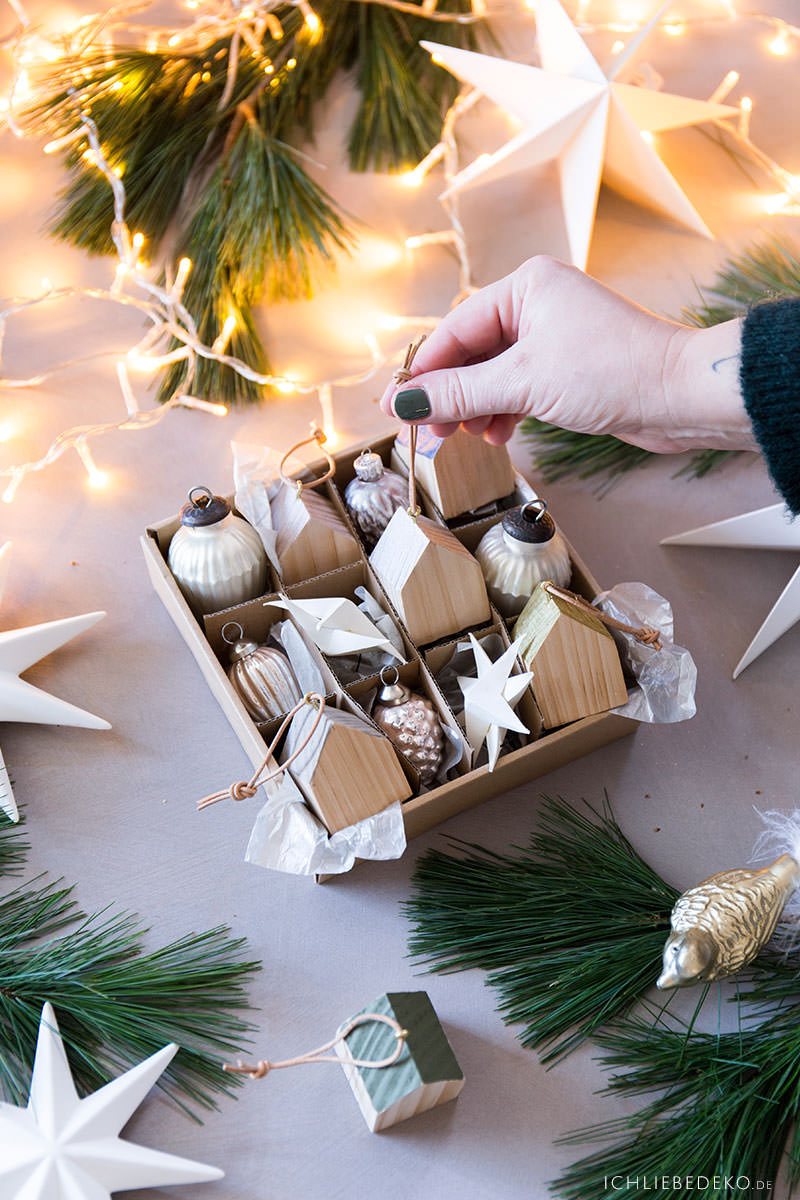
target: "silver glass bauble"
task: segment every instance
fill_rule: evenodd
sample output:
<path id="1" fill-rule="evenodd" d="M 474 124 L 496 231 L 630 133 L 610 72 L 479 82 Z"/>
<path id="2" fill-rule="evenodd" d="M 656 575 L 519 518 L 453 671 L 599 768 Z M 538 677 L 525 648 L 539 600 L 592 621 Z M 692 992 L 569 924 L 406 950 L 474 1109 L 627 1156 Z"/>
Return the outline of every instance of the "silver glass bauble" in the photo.
<path id="1" fill-rule="evenodd" d="M 395 511 L 408 503 L 408 482 L 398 474 L 385 468 L 379 454 L 366 449 L 355 460 L 353 465 L 357 476 L 347 485 L 344 497 L 348 511 L 361 533 L 367 546 L 371 550 L 377 542 Z"/>
<path id="2" fill-rule="evenodd" d="M 228 502 L 204 487 L 195 487 L 189 493 L 189 501 L 180 512 L 180 527 L 174 535 L 169 546 L 168 565 L 188 603 L 197 616 L 223 609 L 264 593 L 267 577 L 267 557 L 259 535 L 248 522 L 232 514 Z"/>
<path id="3" fill-rule="evenodd" d="M 536 498 L 516 509 L 510 510 L 484 536 L 474 552 L 483 572 L 491 600 L 504 617 L 518 616 L 538 583 L 548 579 L 562 588 L 570 582 L 571 564 L 567 547 L 546 509 L 546 501 Z"/>
<path id="4" fill-rule="evenodd" d="M 258 722 L 265 722 L 288 712 L 302 699 L 302 693 L 287 656 L 276 648 L 260 644 L 244 636 L 242 628 L 237 622 L 229 622 L 222 628 L 222 637 L 231 647 L 228 676 L 233 687 L 252 718 Z"/>
<path id="5" fill-rule="evenodd" d="M 372 714 L 374 720 L 392 742 L 405 756 L 418 772 L 421 784 L 427 785 L 434 781 L 441 764 L 444 746 L 444 737 L 435 707 L 427 698 L 412 691 L 401 683 L 395 668 L 384 668 L 381 672 L 382 687 L 378 694 Z M 394 671 L 394 682 L 388 683 L 386 679 L 387 671 Z"/>

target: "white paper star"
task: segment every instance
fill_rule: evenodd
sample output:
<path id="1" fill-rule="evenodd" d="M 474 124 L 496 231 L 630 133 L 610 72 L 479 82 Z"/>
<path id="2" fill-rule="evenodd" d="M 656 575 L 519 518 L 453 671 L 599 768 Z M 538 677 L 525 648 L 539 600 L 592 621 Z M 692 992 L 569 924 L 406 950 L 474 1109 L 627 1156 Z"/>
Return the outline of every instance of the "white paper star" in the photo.
<path id="1" fill-rule="evenodd" d="M 374 647 L 401 660 L 402 656 L 371 620 L 350 599 L 335 597 L 300 600 L 291 599 L 265 602 L 270 605 L 286 609 L 304 633 L 308 635 L 322 652 L 331 656 L 360 652 Z"/>
<path id="2" fill-rule="evenodd" d="M 489 759 L 489 771 L 493 771 L 506 731 L 511 730 L 526 734 L 530 732 L 513 711 L 513 707 L 519 700 L 533 677 L 532 673 L 526 672 L 515 675 L 510 674 L 515 664 L 519 643 L 518 639 L 493 663 L 474 636 L 470 633 L 470 642 L 474 653 L 478 678 L 458 677 L 458 683 L 463 693 L 467 740 L 472 747 L 476 758 L 485 740 Z"/>
<path id="3" fill-rule="evenodd" d="M 87 1097 L 78 1098 L 52 1007 L 46 1003 L 42 1011 L 28 1105 L 25 1109 L 4 1103 L 0 1104 L 0 1195 L 11 1200 L 110 1200 L 111 1192 L 220 1179 L 224 1173 L 217 1168 L 142 1147 L 117 1136 L 179 1048 L 173 1043 Z"/>
<path id="4" fill-rule="evenodd" d="M 800 551 L 800 519 L 792 519 L 785 505 L 780 503 L 694 529 L 662 540 L 661 545 L 691 545 L 761 549 L 784 549 Z M 787 584 L 733 671 L 734 680 L 762 653 L 792 627 L 800 618 L 800 567 L 798 567 Z"/>
<path id="5" fill-rule="evenodd" d="M 528 0 L 535 12 L 541 68 L 428 42 L 421 43 L 437 61 L 464 82 L 478 89 L 523 124 L 521 131 L 492 155 L 483 155 L 454 177 L 445 195 L 478 181 L 489 181 L 558 159 L 565 224 L 573 264 L 586 267 L 601 180 L 635 201 L 655 209 L 707 237 L 711 233 L 649 143 L 641 136 L 735 115 L 738 109 L 617 82 L 618 74 L 662 14 L 663 7 L 612 61 L 608 74 L 602 70 L 557 0 Z"/>

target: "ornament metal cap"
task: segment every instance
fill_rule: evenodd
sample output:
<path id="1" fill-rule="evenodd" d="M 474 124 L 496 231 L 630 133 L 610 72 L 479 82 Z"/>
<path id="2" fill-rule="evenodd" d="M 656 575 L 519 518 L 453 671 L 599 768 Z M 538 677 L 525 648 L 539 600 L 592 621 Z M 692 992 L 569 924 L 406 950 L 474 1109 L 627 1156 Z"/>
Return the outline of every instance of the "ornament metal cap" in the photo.
<path id="1" fill-rule="evenodd" d="M 365 482 L 374 482 L 381 478 L 384 472 L 384 466 L 380 455 L 368 448 L 362 452 L 354 461 L 353 467 L 358 478 Z"/>
<path id="2" fill-rule="evenodd" d="M 224 641 L 231 647 L 230 658 L 231 665 L 251 655 L 260 648 L 258 643 L 245 636 L 242 626 L 237 622 L 228 622 L 222 627 L 221 634 Z M 225 632 L 231 629 L 239 630 L 232 640 Z"/>
<path id="3" fill-rule="evenodd" d="M 515 540 L 531 544 L 540 544 L 550 541 L 556 533 L 555 523 L 547 512 L 547 503 L 542 499 L 538 498 L 525 503 L 520 507 L 507 512 L 502 519 L 502 530 Z"/>
<path id="4" fill-rule="evenodd" d="M 409 698 L 411 694 L 409 689 L 399 681 L 399 673 L 395 667 L 389 666 L 381 669 L 380 676 L 382 687 L 378 694 L 376 703 L 389 707 L 405 703 Z M 385 676 L 389 672 L 394 672 L 394 678 L 390 683 Z"/>
<path id="5" fill-rule="evenodd" d="M 217 523 L 230 513 L 230 506 L 224 498 L 216 495 L 207 487 L 202 485 L 193 487 L 188 494 L 188 503 L 184 505 L 180 512 L 180 522 L 182 526 L 197 527 L 208 526 Z"/>

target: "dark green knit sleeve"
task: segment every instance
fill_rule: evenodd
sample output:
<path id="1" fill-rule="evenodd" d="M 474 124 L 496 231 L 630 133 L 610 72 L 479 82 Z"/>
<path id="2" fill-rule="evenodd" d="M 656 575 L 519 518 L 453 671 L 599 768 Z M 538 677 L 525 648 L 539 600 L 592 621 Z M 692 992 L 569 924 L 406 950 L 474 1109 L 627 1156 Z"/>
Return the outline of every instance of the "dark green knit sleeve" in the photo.
<path id="1" fill-rule="evenodd" d="M 743 323 L 740 366 L 740 380 L 744 403 L 773 480 L 792 512 L 800 513 L 800 298 L 761 302 L 750 310 Z"/>

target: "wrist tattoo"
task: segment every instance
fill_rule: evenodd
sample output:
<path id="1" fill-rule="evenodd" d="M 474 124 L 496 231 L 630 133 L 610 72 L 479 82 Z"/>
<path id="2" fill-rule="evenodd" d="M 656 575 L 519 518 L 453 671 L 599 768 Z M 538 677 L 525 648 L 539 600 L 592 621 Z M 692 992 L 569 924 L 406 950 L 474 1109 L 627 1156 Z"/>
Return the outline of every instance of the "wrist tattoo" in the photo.
<path id="1" fill-rule="evenodd" d="M 712 370 L 719 375 L 720 371 L 720 368 L 726 363 L 739 360 L 739 354 L 734 354 L 719 359 L 712 363 Z"/>

